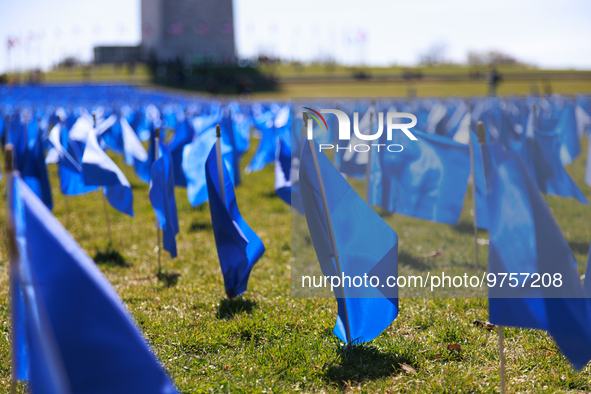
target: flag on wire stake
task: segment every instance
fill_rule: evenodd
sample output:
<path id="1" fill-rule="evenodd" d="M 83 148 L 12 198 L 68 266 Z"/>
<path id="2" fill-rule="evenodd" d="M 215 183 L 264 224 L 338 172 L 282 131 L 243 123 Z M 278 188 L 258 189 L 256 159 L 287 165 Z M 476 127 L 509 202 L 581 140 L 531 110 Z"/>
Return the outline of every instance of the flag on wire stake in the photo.
<path id="1" fill-rule="evenodd" d="M 240 295 L 246 291 L 250 273 L 254 265 L 263 254 L 265 250 L 263 243 L 256 233 L 246 223 L 239 212 L 230 175 L 222 155 L 221 134 L 219 124 L 216 128 L 217 139 L 207 158 L 205 169 L 210 210 L 214 235 L 220 264 L 224 279 L 226 294 L 230 299 Z"/>
<path id="2" fill-rule="evenodd" d="M 133 196 L 130 184 L 122 172 L 117 166 L 101 148 L 98 142 L 95 130 L 91 130 L 88 135 L 86 145 L 82 159 L 82 163 L 84 182 L 87 185 L 103 186 L 103 203 L 105 210 L 105 215 L 110 242 L 112 243 L 112 238 L 108 213 L 107 200 L 116 209 L 133 217 Z"/>
<path id="3" fill-rule="evenodd" d="M 576 261 L 549 209 L 517 153 L 505 150 L 502 146 L 494 144 L 482 144 L 483 165 L 485 174 L 490 227 L 489 274 L 493 274 L 495 279 L 494 285 L 489 284 L 489 304 L 490 322 L 502 326 L 511 326 L 546 330 L 550 333 L 563 353 L 576 369 L 581 369 L 591 358 L 591 304 L 584 294 L 576 267 Z M 503 274 L 508 275 L 509 285 L 501 286 L 499 282 Z M 552 281 L 552 285 L 534 285 L 538 282 L 547 283 Z"/>
<path id="4" fill-rule="evenodd" d="M 115 394 L 134 393 L 170 394 L 177 393 L 171 381 L 147 346 L 143 337 L 114 290 L 98 268 L 26 184 L 17 173 L 10 172 L 8 185 L 9 241 L 11 262 L 12 358 L 13 377 L 12 390 L 16 393 L 16 379 L 29 381 L 33 393 L 75 393 L 106 392 Z M 9 145 L 10 157 L 13 149 Z"/>
<path id="5" fill-rule="evenodd" d="M 174 180 L 174 173 L 171 156 L 167 147 L 160 143 L 160 129 L 156 129 L 156 146 L 157 146 L 155 159 L 151 169 L 151 180 L 149 194 L 150 199 L 156 215 L 156 223 L 158 238 L 158 272 L 161 272 L 160 239 L 161 233 L 163 238 L 163 248 L 170 253 L 171 258 L 177 257 L 177 250 L 175 237 L 179 230 L 177 210 L 174 192 L 175 183 Z"/>
<path id="6" fill-rule="evenodd" d="M 381 283 L 386 283 L 387 277 L 397 277 L 398 238 L 394 231 L 352 188 L 323 152 L 317 153 L 318 145 L 311 139 L 304 143 L 300 164 L 299 182 L 306 220 L 323 275 L 331 278 L 338 306 L 338 316 L 333 333 L 341 340 L 348 344 L 364 343 L 373 339 L 391 324 L 398 314 L 398 287 L 356 287 L 347 282 L 347 278 L 358 276 L 377 277 Z"/>

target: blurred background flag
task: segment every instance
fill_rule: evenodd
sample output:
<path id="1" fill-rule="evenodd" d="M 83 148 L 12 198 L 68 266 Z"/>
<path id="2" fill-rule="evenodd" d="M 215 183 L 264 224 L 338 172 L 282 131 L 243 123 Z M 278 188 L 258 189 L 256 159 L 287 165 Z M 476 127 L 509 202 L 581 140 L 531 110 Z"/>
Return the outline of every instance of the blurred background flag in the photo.
<path id="1" fill-rule="evenodd" d="M 417 137 L 417 141 L 411 141 L 401 132 L 394 132 L 392 141 L 386 140 L 386 133 L 383 133 L 380 142 L 387 145 L 399 144 L 405 146 L 401 152 L 393 153 L 381 149 L 377 163 L 372 163 L 372 171 L 374 175 L 369 178 L 374 184 L 370 185 L 370 204 L 379 205 L 391 212 L 452 225 L 456 225 L 459 220 L 470 173 L 469 146 L 458 143 L 449 138 L 437 135 L 432 135 L 413 129 L 412 133 Z M 392 150 L 398 150 L 396 146 Z"/>
<path id="2" fill-rule="evenodd" d="M 85 184 L 90 185 L 105 186 L 104 192 L 110 204 L 116 209 L 133 217 L 133 196 L 130 184 L 122 172 L 117 166 L 101 148 L 98 143 L 95 132 L 93 129 L 88 135 L 87 141 L 82 160 L 83 175 Z"/>
<path id="3" fill-rule="evenodd" d="M 28 380 L 34 393 L 140 393 L 171 394 L 176 392 L 172 383 L 148 348 L 143 337 L 112 287 L 94 263 L 16 173 L 11 180 L 9 196 L 9 214 L 15 230 L 17 257 L 12 259 L 11 281 L 14 327 L 20 327 L 13 362 L 17 368 L 19 379 Z"/>
<path id="4" fill-rule="evenodd" d="M 157 217 L 158 223 L 163 232 L 163 246 L 170 254 L 171 258 L 175 258 L 177 254 L 176 240 L 175 238 L 179 231 L 178 219 L 176 203 L 174 192 L 174 173 L 171 156 L 167 147 L 161 144 L 159 157 L 152 165 L 151 182 L 150 184 L 149 197 Z"/>
<path id="5" fill-rule="evenodd" d="M 254 265 L 263 254 L 265 250 L 263 243 L 256 233 L 251 229 L 241 216 L 237 204 L 233 186 L 225 160 L 217 159 L 216 147 L 214 142 L 207 158 L 205 170 L 212 224 L 221 268 L 224 278 L 226 293 L 230 299 L 240 295 L 246 291 L 250 273 Z M 222 170 L 224 186 L 220 185 L 218 171 Z M 218 169 L 218 163 L 222 163 L 222 169 Z M 221 198 L 225 194 L 225 201 Z"/>
<path id="6" fill-rule="evenodd" d="M 49 178 L 45 161 L 45 145 L 39 130 L 34 130 L 34 138 L 31 145 L 29 147 L 25 152 L 26 156 L 24 167 L 21 171 L 23 179 L 34 193 L 39 197 L 50 210 L 53 208 L 53 203 Z"/>
<path id="7" fill-rule="evenodd" d="M 305 141 L 301 158 L 299 176 L 302 200 L 309 230 L 323 275 L 333 277 L 343 277 L 342 282 L 346 282 L 346 277 L 363 276 L 371 277 L 377 276 L 381 284 L 385 284 L 389 276 L 398 277 L 398 238 L 395 232 L 352 188 L 323 152 L 315 154 L 310 147 L 310 143 Z M 349 282 L 345 287 L 334 287 L 338 305 L 338 316 L 333 333 L 345 343 L 362 343 L 372 340 L 391 324 L 398 314 L 398 287 L 352 287 Z M 314 147 L 318 151 L 318 145 L 314 143 Z"/>
<path id="8" fill-rule="evenodd" d="M 193 127 L 186 116 L 177 124 L 177 126 L 174 135 L 168 146 L 173 166 L 175 186 L 187 187 L 187 181 L 182 168 L 182 160 L 183 150 L 185 146 L 193 141 L 195 134 Z"/>
<path id="9" fill-rule="evenodd" d="M 49 142 L 57 154 L 57 160 L 58 172 L 60 179 L 60 188 L 63 195 L 78 195 L 83 194 L 97 190 L 99 188 L 93 185 L 87 186 L 84 182 L 81 165 L 63 146 L 60 140 L 61 130 L 63 126 L 63 123 L 59 123 L 50 131 L 48 139 Z"/>
<path id="10" fill-rule="evenodd" d="M 189 202 L 193 206 L 198 206 L 208 201 L 208 194 L 205 171 L 206 162 L 208 155 L 215 143 L 216 137 L 215 127 L 211 127 L 199 135 L 194 141 L 186 145 L 183 149 L 182 167 L 187 181 L 187 194 Z M 224 142 L 222 138 L 222 149 L 223 159 L 229 169 L 233 168 L 233 154 L 232 147 Z M 231 170 L 229 180 L 233 180 L 234 171 Z"/>
<path id="11" fill-rule="evenodd" d="M 483 164 L 486 178 L 487 200 L 489 212 L 490 241 L 489 254 L 489 271 L 500 281 L 502 273 L 514 273 L 517 280 L 508 278 L 504 286 L 489 286 L 489 302 L 490 322 L 497 325 L 541 329 L 549 332 L 565 355 L 578 370 L 591 359 L 591 307 L 589 299 L 585 298 L 577 270 L 576 260 L 539 191 L 522 164 L 520 157 L 514 152 L 504 150 L 500 145 L 487 144 L 482 146 Z M 554 285 L 533 287 L 536 275 L 541 283 L 549 275 Z M 556 282 L 556 275 L 560 275 L 560 283 Z M 518 283 L 514 288 L 508 283 Z"/>

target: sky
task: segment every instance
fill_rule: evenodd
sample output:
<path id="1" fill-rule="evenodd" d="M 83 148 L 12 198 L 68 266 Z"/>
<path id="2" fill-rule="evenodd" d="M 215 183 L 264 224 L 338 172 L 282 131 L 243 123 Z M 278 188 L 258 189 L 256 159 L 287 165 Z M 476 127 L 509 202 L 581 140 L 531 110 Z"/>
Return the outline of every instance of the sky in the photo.
<path id="1" fill-rule="evenodd" d="M 442 48 L 449 61 L 465 62 L 468 51 L 484 52 L 491 50 L 503 51 L 522 61 L 544 68 L 564 68 L 591 69 L 591 0 L 507 0 L 485 1 L 463 0 L 330 0 L 234 0 L 236 50 L 239 57 L 248 58 L 261 54 L 306 62 L 332 60 L 345 64 L 357 64 L 383 66 L 416 64 L 422 54 L 437 46 Z M 137 45 L 141 42 L 140 0 L 0 0 L 0 71 L 37 67 L 47 69 L 65 56 L 73 56 L 91 62 L 93 45 Z M 16 38 L 19 44 L 8 50 L 8 40 Z"/>

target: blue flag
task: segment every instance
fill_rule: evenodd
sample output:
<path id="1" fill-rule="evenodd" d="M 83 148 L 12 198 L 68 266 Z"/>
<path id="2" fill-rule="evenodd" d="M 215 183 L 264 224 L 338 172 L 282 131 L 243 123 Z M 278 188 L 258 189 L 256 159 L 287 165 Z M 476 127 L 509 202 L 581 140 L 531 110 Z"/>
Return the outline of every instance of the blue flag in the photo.
<path id="1" fill-rule="evenodd" d="M 234 186 L 238 186 L 241 182 L 240 173 L 240 161 L 241 153 L 238 151 L 236 141 L 236 133 L 234 128 L 233 120 L 229 113 L 221 117 L 222 118 L 220 122 L 221 135 L 226 144 L 232 147 L 232 158 L 233 180 Z"/>
<path id="2" fill-rule="evenodd" d="M 122 172 L 117 166 L 101 148 L 98 143 L 94 130 L 89 133 L 86 145 L 82 159 L 82 164 L 84 181 L 86 185 L 105 186 L 104 192 L 110 204 L 116 209 L 133 217 L 133 196 L 130 184 Z"/>
<path id="3" fill-rule="evenodd" d="M 60 139 L 62 124 L 58 124 L 50 131 L 48 139 L 50 143 L 57 153 L 57 160 L 58 172 L 60 179 L 60 188 L 63 195 L 79 195 L 94 191 L 99 188 L 96 186 L 89 186 L 85 185 L 82 173 L 82 165 L 62 146 Z"/>
<path id="4" fill-rule="evenodd" d="M 163 246 L 170 254 L 172 259 L 177 256 L 176 242 L 175 238 L 179 230 L 176 202 L 174 192 L 174 174 L 171 156 L 166 146 L 160 145 L 160 156 L 152 165 L 151 182 L 150 184 L 149 197 L 157 217 L 159 226 L 163 231 Z"/>
<path id="5" fill-rule="evenodd" d="M 527 139 L 528 158 L 530 161 L 530 168 L 538 186 L 541 192 L 548 194 L 574 198 L 584 204 L 588 204 L 586 199 L 576 184 L 565 170 L 560 159 L 560 153 L 561 145 L 559 135 L 554 132 L 549 132 L 535 131 L 535 140 Z"/>
<path id="6" fill-rule="evenodd" d="M 391 212 L 452 225 L 456 225 L 459 220 L 470 174 L 469 146 L 458 143 L 449 138 L 437 135 L 432 135 L 413 129 L 413 134 L 417 137 L 418 141 L 410 141 L 403 133 L 394 133 L 392 142 L 386 141 L 384 132 L 381 142 L 394 146 L 394 150 L 400 149 L 393 144 L 401 145 L 405 148 L 399 152 L 390 152 L 384 148 L 380 149 L 379 160 L 372 160 L 372 169 L 370 191 L 370 202 Z"/>
<path id="7" fill-rule="evenodd" d="M 116 293 L 100 270 L 20 178 L 16 173 L 10 185 L 9 212 L 15 232 L 18 255 L 12 262 L 11 282 L 13 319 L 16 329 L 14 360 L 18 378 L 29 381 L 34 393 L 138 393 L 171 394 L 176 392 L 172 383 L 151 352 Z"/>
<path id="8" fill-rule="evenodd" d="M 223 166 L 224 186 L 226 201 L 222 201 L 219 182 L 216 149 L 214 144 L 208 155 L 205 167 L 205 171 L 212 223 L 221 269 L 223 274 L 226 293 L 229 299 L 243 294 L 246 290 L 250 273 L 254 265 L 263 254 L 265 249 L 261 240 L 243 219 L 239 211 L 230 174 L 226 165 Z"/>
<path id="9" fill-rule="evenodd" d="M 185 119 L 178 124 L 173 138 L 169 145 L 169 148 L 174 170 L 174 177 L 175 185 L 185 187 L 187 187 L 187 180 L 182 168 L 182 160 L 183 150 L 185 146 L 193 141 L 195 133 L 193 128 L 187 119 Z"/>
<path id="10" fill-rule="evenodd" d="M 216 137 L 216 132 L 215 128 L 210 128 L 198 136 L 192 143 L 185 145 L 183 151 L 182 166 L 187 182 L 187 194 L 189 202 L 193 206 L 198 206 L 208 201 L 208 193 L 205 174 L 206 162 L 208 155 L 215 143 Z M 222 137 L 222 152 L 225 163 L 231 170 L 233 162 L 233 155 L 231 146 L 224 143 L 224 139 Z M 230 171 L 231 176 L 229 179 L 233 180 L 234 171 Z"/>
<path id="11" fill-rule="evenodd" d="M 45 204 L 51 211 L 53 204 L 51 190 L 45 160 L 44 143 L 39 132 L 36 132 L 35 139 L 32 146 L 30 148 L 26 153 L 26 159 L 22 173 L 23 179 L 31 189 Z"/>
<path id="12" fill-rule="evenodd" d="M 395 232 L 352 188 L 330 161 L 324 153 L 317 153 L 318 169 L 316 169 L 310 144 L 306 141 L 302 152 L 299 176 L 302 200 L 309 230 L 323 274 L 332 278 L 343 277 L 341 287 L 334 290 L 338 305 L 338 316 L 333 333 L 343 341 L 349 343 L 362 343 L 372 340 L 391 324 L 398 314 L 398 287 L 383 287 L 389 277 L 397 277 L 398 271 L 397 257 L 398 251 L 398 238 Z M 377 277 L 382 285 L 356 288 L 354 281 L 345 285 L 348 277 Z M 320 185 L 321 180 L 324 184 L 329 213 L 324 210 Z M 331 221 L 336 249 L 332 246 L 327 217 Z M 335 265 L 338 252 L 339 266 Z M 315 149 L 318 150 L 318 145 L 314 143 Z M 319 170 L 321 179 L 316 175 Z"/>
<path id="13" fill-rule="evenodd" d="M 547 330 L 551 334 L 562 351 L 575 367 L 581 369 L 591 358 L 591 305 L 583 293 L 574 256 L 552 216 L 549 209 L 516 153 L 504 150 L 501 146 L 488 144 L 482 146 L 483 161 L 486 183 L 490 231 L 489 272 L 496 276 L 497 286 L 489 286 L 489 303 L 490 321 L 494 324 Z M 515 275 L 508 277 L 503 287 L 499 286 L 503 273 Z"/>
<path id="14" fill-rule="evenodd" d="M 277 144 L 275 162 L 275 191 L 280 198 L 288 204 L 291 204 L 291 196 L 292 192 L 291 183 L 291 136 L 285 133 L 277 137 Z"/>
<path id="15" fill-rule="evenodd" d="M 246 173 L 253 171 L 260 171 L 268 164 L 274 162 L 275 152 L 275 137 L 274 114 L 270 111 L 269 111 L 254 117 L 255 126 L 259 129 L 262 135 L 257 151 L 246 169 Z"/>

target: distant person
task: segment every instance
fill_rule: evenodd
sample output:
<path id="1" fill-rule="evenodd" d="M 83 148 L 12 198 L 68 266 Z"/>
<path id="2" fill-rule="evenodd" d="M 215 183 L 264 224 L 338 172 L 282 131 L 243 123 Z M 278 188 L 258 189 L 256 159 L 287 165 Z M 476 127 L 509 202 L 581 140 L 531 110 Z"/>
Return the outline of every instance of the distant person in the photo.
<path id="1" fill-rule="evenodd" d="M 491 69 L 490 75 L 489 88 L 489 93 L 492 97 L 496 95 L 497 86 L 502 79 L 501 75 L 499 73 L 494 65 Z"/>

